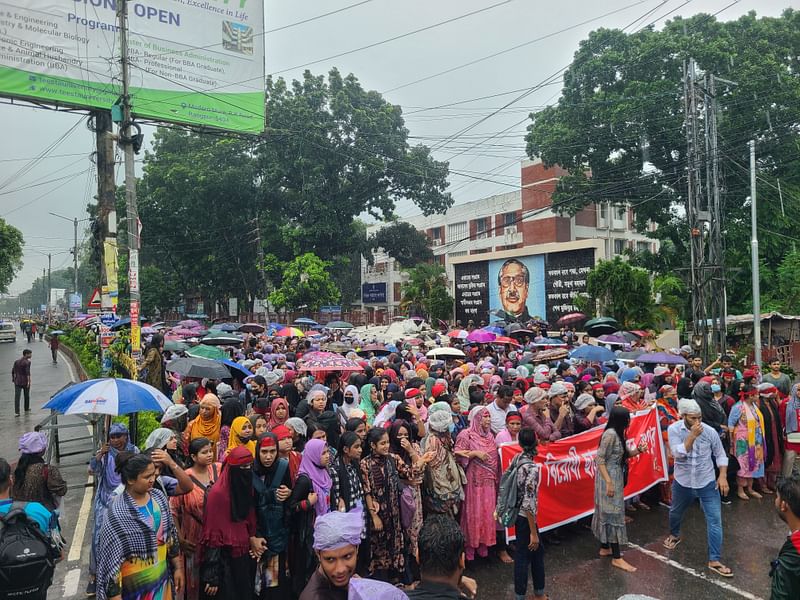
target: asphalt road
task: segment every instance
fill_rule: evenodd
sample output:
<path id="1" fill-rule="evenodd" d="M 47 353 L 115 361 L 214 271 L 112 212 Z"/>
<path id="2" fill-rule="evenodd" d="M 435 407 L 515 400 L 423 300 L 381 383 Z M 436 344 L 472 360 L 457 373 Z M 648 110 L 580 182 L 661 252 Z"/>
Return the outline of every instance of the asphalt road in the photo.
<path id="1" fill-rule="evenodd" d="M 723 562 L 735 571 L 733 579 L 723 579 L 707 569 L 705 524 L 698 504 L 687 512 L 683 530 L 683 542 L 673 551 L 668 551 L 660 544 L 667 533 L 667 509 L 655 505 L 650 512 L 638 511 L 628 529 L 631 546 L 624 549 L 625 559 L 639 569 L 636 573 L 628 574 L 611 567 L 609 559 L 597 557 L 598 547 L 590 531 L 581 523 L 560 529 L 561 545 L 546 545 L 545 561 L 547 592 L 552 600 L 615 600 L 626 594 L 640 594 L 661 600 L 692 600 L 765 599 L 769 597 L 769 565 L 788 534 L 786 526 L 775 514 L 772 497 L 744 502 L 735 498 L 732 505 L 722 507 L 724 535 Z M 63 445 L 76 454 L 64 458 L 61 469 L 71 487 L 61 507 L 63 528 L 69 544 L 66 560 L 59 564 L 48 598 L 68 600 L 84 597 L 91 530 L 91 489 L 85 467 L 90 455 L 88 429 L 71 429 L 62 434 L 62 439 L 75 440 Z M 0 364 L 5 365 L 8 374 L 0 384 L 0 455 L 13 461 L 17 455 L 17 438 L 48 415 L 41 407 L 51 395 L 76 376 L 62 354 L 57 365 L 52 365 L 47 344 L 36 341 L 29 346 L 33 351 L 31 413 L 17 418 L 13 414 L 13 386 L 10 379 L 11 366 L 27 345 L 21 333 L 16 344 L 0 344 Z M 466 574 L 477 579 L 480 599 L 513 600 L 513 565 L 504 565 L 490 552 L 490 557 L 469 563 Z"/>

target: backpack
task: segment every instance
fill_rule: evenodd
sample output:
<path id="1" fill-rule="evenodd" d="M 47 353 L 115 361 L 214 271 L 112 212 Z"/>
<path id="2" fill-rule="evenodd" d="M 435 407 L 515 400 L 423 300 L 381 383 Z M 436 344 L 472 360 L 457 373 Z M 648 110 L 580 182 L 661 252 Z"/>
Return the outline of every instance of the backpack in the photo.
<path id="1" fill-rule="evenodd" d="M 508 468 L 503 474 L 501 478 L 497 500 L 496 512 L 498 521 L 505 527 L 509 527 L 513 525 L 518 515 L 522 499 L 518 493 L 518 471 L 521 466 L 527 464 L 533 464 L 530 458 L 522 454 L 518 454 L 511 462 Z"/>
<path id="2" fill-rule="evenodd" d="M 13 502 L 8 513 L 0 518 L 0 591 L 0 599 L 8 599 L 12 598 L 16 600 L 37 599 L 42 597 L 42 592 L 48 588 L 52 582 L 56 559 L 56 550 L 47 535 L 41 532 L 38 525 L 25 513 L 26 502 Z"/>

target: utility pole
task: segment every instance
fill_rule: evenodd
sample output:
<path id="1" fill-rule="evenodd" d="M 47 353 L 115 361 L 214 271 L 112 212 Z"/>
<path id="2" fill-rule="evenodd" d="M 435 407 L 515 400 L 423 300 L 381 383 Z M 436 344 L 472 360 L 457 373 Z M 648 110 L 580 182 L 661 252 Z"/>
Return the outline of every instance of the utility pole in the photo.
<path id="1" fill-rule="evenodd" d="M 757 207 L 756 182 L 755 140 L 750 140 L 749 145 L 750 165 L 751 237 L 752 284 L 753 322 L 754 344 L 754 362 L 760 369 L 762 364 L 761 340 L 760 293 L 759 250 L 757 228 Z"/>
<path id="2" fill-rule="evenodd" d="M 51 277 L 51 263 L 52 255 L 48 254 L 47 284 L 47 294 L 46 311 L 48 324 L 50 321 L 50 300 L 52 292 Z"/>
<path id="3" fill-rule="evenodd" d="M 138 359 L 141 352 L 141 334 L 139 316 L 140 301 L 138 252 L 139 248 L 138 214 L 134 165 L 134 125 L 132 120 L 131 103 L 129 85 L 130 81 L 127 14 L 128 0 L 120 0 L 118 7 L 119 30 L 122 71 L 122 97 L 123 121 L 120 125 L 118 142 L 124 149 L 126 214 L 128 234 L 130 310 L 131 332 L 131 354 L 134 359 Z M 139 132 L 138 126 L 135 131 Z"/>
<path id="4" fill-rule="evenodd" d="M 44 298 L 43 305 L 45 306 L 45 310 L 47 310 L 49 305 L 49 296 L 46 284 L 47 279 L 46 276 L 46 271 L 43 267 L 42 280 L 42 290 Z"/>
<path id="5" fill-rule="evenodd" d="M 114 306 L 110 293 L 117 293 L 116 249 L 117 245 L 116 187 L 114 172 L 115 165 L 112 118 L 110 111 L 96 109 L 93 113 L 97 148 L 96 161 L 98 184 L 98 207 L 97 220 L 93 228 L 99 261 L 101 300 L 103 310 L 112 311 Z M 106 254 L 110 255 L 107 261 Z"/>

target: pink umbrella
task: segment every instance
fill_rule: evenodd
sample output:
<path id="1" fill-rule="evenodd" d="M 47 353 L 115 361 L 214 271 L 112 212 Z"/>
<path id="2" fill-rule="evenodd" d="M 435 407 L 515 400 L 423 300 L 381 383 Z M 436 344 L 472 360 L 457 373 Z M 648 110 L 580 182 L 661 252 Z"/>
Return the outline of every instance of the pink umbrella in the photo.
<path id="1" fill-rule="evenodd" d="M 327 352 L 311 352 L 303 356 L 298 365 L 299 369 L 303 370 L 307 370 L 311 372 L 328 371 L 357 372 L 363 371 L 363 367 L 354 361 L 346 358 L 339 354 Z"/>
<path id="2" fill-rule="evenodd" d="M 480 343 L 486 343 L 493 342 L 497 336 L 493 333 L 480 329 L 476 329 L 469 333 L 466 339 L 469 341 Z"/>
<path id="3" fill-rule="evenodd" d="M 170 331 L 170 334 L 174 336 L 187 337 L 193 337 L 198 335 L 196 330 L 183 327 L 178 327 Z"/>
<path id="4" fill-rule="evenodd" d="M 195 320 L 190 319 L 180 321 L 177 325 L 180 327 L 189 328 L 198 328 L 203 327 L 201 323 Z"/>
<path id="5" fill-rule="evenodd" d="M 462 339 L 466 339 L 469 334 L 466 330 L 459 329 L 449 331 L 446 335 L 451 338 Z"/>

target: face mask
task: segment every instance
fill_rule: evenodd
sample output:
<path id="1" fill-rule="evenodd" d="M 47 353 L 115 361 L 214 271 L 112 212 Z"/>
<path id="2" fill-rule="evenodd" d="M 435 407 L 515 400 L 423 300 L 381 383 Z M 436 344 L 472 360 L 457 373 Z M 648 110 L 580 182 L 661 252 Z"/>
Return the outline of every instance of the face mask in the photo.
<path id="1" fill-rule="evenodd" d="M 721 391 L 721 386 L 717 384 L 713 384 L 709 387 L 711 387 L 711 391 L 714 393 L 717 393 Z"/>

